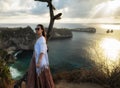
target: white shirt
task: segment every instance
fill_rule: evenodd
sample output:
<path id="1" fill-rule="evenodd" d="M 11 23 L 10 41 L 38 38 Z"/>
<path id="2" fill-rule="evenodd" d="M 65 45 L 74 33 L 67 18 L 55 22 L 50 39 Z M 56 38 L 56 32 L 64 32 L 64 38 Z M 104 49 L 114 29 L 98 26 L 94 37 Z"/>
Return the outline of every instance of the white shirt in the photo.
<path id="1" fill-rule="evenodd" d="M 45 68 L 48 68 L 49 62 L 48 60 L 47 47 L 45 38 L 42 36 L 39 38 L 38 38 L 34 46 L 35 55 L 35 59 L 36 63 L 37 64 L 40 54 L 43 53 L 43 56 L 41 60 L 40 67 L 35 69 L 37 70 L 36 71 L 38 75 L 39 75 L 41 71 Z"/>

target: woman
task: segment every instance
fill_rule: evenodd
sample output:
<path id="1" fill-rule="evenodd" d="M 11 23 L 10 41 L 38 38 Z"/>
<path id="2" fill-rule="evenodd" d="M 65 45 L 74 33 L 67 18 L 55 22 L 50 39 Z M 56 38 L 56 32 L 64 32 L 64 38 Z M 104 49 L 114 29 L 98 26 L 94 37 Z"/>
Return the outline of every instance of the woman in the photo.
<path id="1" fill-rule="evenodd" d="M 34 46 L 34 51 L 31 63 L 30 64 L 29 70 L 28 71 L 27 84 L 27 88 L 54 88 L 54 85 L 50 71 L 48 58 L 47 49 L 46 40 L 45 31 L 43 25 L 40 24 L 39 23 L 35 29 L 36 33 L 38 36 L 38 38 Z"/>

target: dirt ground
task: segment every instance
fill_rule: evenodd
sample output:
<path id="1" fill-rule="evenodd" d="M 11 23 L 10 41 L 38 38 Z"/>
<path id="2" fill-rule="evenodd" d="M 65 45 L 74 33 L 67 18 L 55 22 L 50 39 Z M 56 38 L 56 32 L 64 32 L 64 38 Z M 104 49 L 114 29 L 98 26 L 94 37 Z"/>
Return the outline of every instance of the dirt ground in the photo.
<path id="1" fill-rule="evenodd" d="M 67 83 L 63 81 L 59 82 L 58 85 L 57 83 L 55 88 L 103 88 L 103 87 L 97 84 L 87 83 L 82 83 L 78 84 L 72 83 Z"/>
<path id="2" fill-rule="evenodd" d="M 55 84 L 55 88 L 103 88 L 103 87 L 97 84 L 87 83 L 82 83 L 78 84 L 72 83 L 68 83 L 64 81 L 60 81 L 59 83 Z M 26 86 L 24 82 L 22 84 L 22 88 L 26 88 Z"/>

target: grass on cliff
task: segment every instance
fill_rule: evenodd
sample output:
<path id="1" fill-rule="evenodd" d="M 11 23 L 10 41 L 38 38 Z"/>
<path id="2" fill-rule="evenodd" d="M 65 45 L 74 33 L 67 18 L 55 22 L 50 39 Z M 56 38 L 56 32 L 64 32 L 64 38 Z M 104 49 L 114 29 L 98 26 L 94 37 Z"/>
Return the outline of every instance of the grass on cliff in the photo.
<path id="1" fill-rule="evenodd" d="M 0 59 L 0 88 L 10 88 L 10 86 L 12 82 L 10 71 L 8 66 L 7 66 L 5 61 Z"/>
<path id="2" fill-rule="evenodd" d="M 54 80 L 56 83 L 60 82 L 60 80 L 64 80 L 70 83 L 78 83 L 78 84 L 82 82 L 86 82 L 95 83 L 101 85 L 106 88 L 120 88 L 120 66 L 116 67 L 112 70 L 112 72 L 109 71 L 109 69 L 105 68 L 104 69 L 104 70 L 98 67 L 93 68 L 88 70 L 86 69 L 78 69 L 68 72 L 67 71 L 65 72 L 58 73 L 53 76 Z"/>
<path id="3" fill-rule="evenodd" d="M 12 80 L 9 68 L 7 65 L 7 61 L 4 60 L 6 60 L 7 52 L 6 52 L 2 50 L 0 50 L 0 88 L 10 88 L 12 81 Z"/>

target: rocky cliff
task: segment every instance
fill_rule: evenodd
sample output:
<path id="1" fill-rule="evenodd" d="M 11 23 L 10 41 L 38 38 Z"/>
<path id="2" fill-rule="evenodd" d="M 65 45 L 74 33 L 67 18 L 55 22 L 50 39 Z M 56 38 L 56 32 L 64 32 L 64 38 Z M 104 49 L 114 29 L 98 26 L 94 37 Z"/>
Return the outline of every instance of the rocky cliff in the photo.
<path id="1" fill-rule="evenodd" d="M 31 27 L 28 26 L 24 28 L 18 27 L 20 28 L 0 28 L 0 49 L 14 49 L 12 50 L 21 49 L 32 49 L 35 41 L 36 36 L 35 38 L 35 34 L 31 28 Z"/>
<path id="2" fill-rule="evenodd" d="M 52 39 L 61 39 L 72 38 L 72 36 L 73 36 L 71 31 L 69 29 L 65 29 L 64 27 L 64 29 L 60 29 L 54 28 Z"/>
<path id="3" fill-rule="evenodd" d="M 7 49 L 7 51 L 22 49 L 25 50 L 32 50 L 35 42 L 36 40 L 36 36 L 34 32 L 31 28 L 31 27 L 28 26 L 24 28 L 19 27 L 17 28 L 0 28 L 0 49 Z M 72 36 L 72 32 L 66 29 L 54 29 L 53 35 L 51 39 L 71 38 Z"/>

